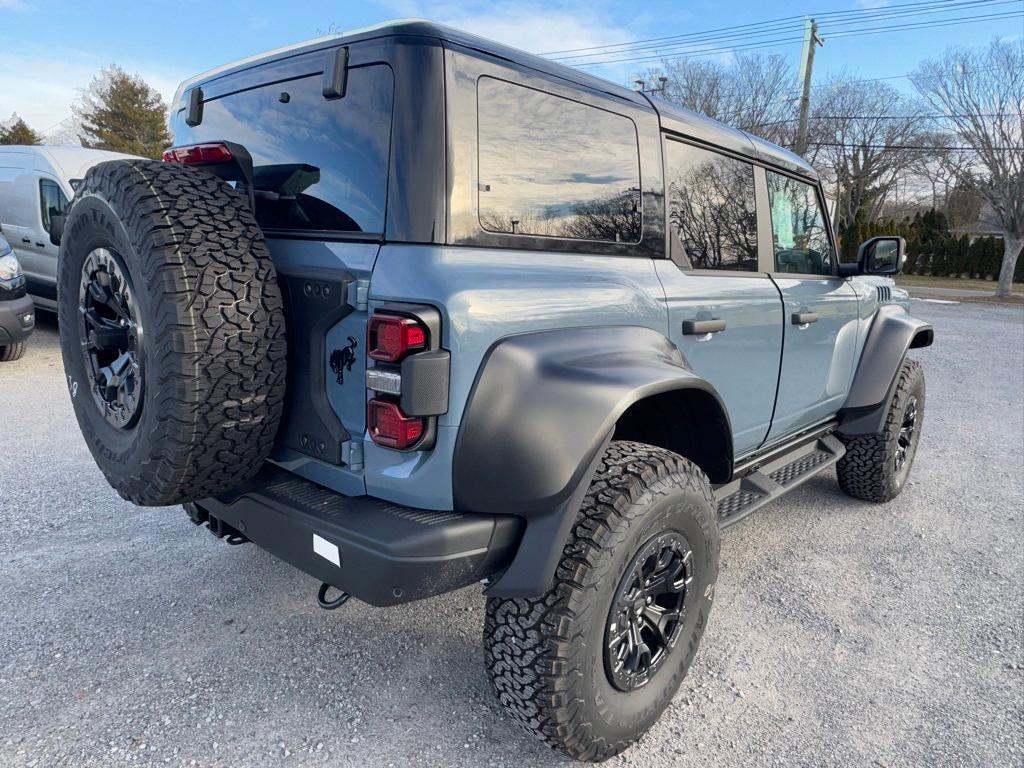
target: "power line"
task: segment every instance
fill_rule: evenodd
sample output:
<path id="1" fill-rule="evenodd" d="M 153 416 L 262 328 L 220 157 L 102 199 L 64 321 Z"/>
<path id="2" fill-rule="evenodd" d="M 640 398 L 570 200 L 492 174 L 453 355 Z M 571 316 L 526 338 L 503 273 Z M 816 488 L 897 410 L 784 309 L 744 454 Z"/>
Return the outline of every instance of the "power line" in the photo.
<path id="1" fill-rule="evenodd" d="M 742 30 L 755 25 L 757 29 L 724 35 L 715 35 L 708 33 L 696 33 L 678 38 L 670 44 L 639 45 L 642 41 L 631 44 L 617 44 L 620 49 L 551 57 L 555 60 L 577 65 L 588 63 L 581 60 L 595 57 L 641 53 L 645 51 L 657 51 L 657 56 L 664 57 L 678 51 L 682 52 L 698 44 L 713 45 L 722 45 L 749 38 L 761 38 L 747 41 L 743 45 L 764 42 L 772 36 L 789 32 L 802 33 L 803 21 L 792 21 L 788 18 L 754 25 L 741 25 L 734 29 Z M 925 14 L 947 13 L 957 10 L 965 10 L 969 7 L 990 8 L 1003 5 L 1016 5 L 1021 0 L 956 0 L 952 2 L 946 2 L 937 7 L 895 13 L 873 12 L 864 18 L 840 20 L 836 22 L 824 21 L 828 27 L 822 31 L 828 34 L 857 29 L 859 25 L 889 18 L 901 18 Z"/>
<path id="2" fill-rule="evenodd" d="M 678 53 L 671 50 L 643 56 L 624 56 L 579 62 L 567 61 L 570 65 L 584 67 L 630 63 L 654 60 L 671 60 L 697 57 L 719 52 L 764 49 L 797 42 L 803 38 L 799 36 L 790 37 L 781 37 L 748 41 L 740 44 L 726 45 Z M 829 38 L 840 38 L 907 30 L 926 29 L 961 24 L 975 23 L 992 20 L 1023 17 L 1019 11 L 1002 11 L 997 13 L 966 16 L 944 19 L 922 20 L 900 25 L 889 25 L 882 27 L 859 27 L 848 29 L 841 29 L 835 32 L 822 32 Z M 1003 0 L 993 3 L 988 0 L 977 0 L 992 8 L 998 5 L 1017 4 L 1020 0 Z M 718 41 L 707 40 L 704 44 L 711 44 Z"/>
<path id="3" fill-rule="evenodd" d="M 723 36 L 717 33 L 731 33 L 736 31 L 757 28 L 755 34 L 767 31 L 771 28 L 791 22 L 796 22 L 801 27 L 805 15 L 796 15 L 770 20 L 729 26 L 696 32 L 637 40 L 626 42 L 544 52 L 539 55 L 557 58 L 579 58 L 575 56 L 563 56 L 562 54 L 578 54 L 583 58 L 585 51 L 602 51 L 601 55 L 612 53 L 627 52 L 647 43 L 667 43 L 671 41 L 690 41 L 705 38 L 716 40 Z M 810 15 L 826 23 L 837 21 L 848 21 L 858 17 L 879 18 L 928 12 L 942 12 L 959 7 L 984 3 L 987 0 L 927 0 L 923 2 L 908 3 L 880 9 L 860 9 L 841 11 L 824 12 Z M 624 49 L 618 52 L 610 49 Z M 844 20 L 838 17 L 851 17 Z"/>
<path id="4" fill-rule="evenodd" d="M 983 113 L 974 115 L 937 113 L 933 114 L 887 115 L 811 115 L 810 120 L 854 120 L 858 119 L 875 120 L 953 119 L 958 118 L 971 118 L 976 117 L 985 118 L 1005 116 L 998 113 Z M 754 127 L 766 127 L 790 123 L 798 122 L 798 118 L 790 118 L 754 124 Z"/>
<path id="5" fill-rule="evenodd" d="M 888 150 L 893 149 L 939 151 L 963 151 L 976 152 L 980 149 L 973 147 L 950 147 L 938 145 L 888 145 L 853 143 L 810 141 L 810 146 L 823 146 Z M 984 147 L 985 151 L 1008 151 L 1019 152 L 1024 151 L 1024 146 L 1016 147 Z"/>

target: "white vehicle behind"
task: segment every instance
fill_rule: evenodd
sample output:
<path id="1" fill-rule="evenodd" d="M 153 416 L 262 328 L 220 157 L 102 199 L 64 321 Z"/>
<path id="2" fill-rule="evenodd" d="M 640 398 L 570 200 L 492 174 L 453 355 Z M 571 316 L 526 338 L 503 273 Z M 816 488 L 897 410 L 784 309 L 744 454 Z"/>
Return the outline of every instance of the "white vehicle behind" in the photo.
<path id="1" fill-rule="evenodd" d="M 58 248 L 50 239 L 51 218 L 56 215 L 64 215 L 77 184 L 92 166 L 109 160 L 130 159 L 131 155 L 70 145 L 52 146 L 0 146 L 0 228 L 4 237 L 16 248 L 27 283 L 28 292 L 39 307 L 56 310 L 56 281 Z"/>

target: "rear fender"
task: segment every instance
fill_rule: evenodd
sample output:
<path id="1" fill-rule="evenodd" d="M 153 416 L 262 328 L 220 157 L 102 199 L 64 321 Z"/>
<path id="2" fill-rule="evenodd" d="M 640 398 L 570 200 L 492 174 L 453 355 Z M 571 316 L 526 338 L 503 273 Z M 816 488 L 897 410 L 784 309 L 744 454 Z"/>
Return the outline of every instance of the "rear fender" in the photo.
<path id="1" fill-rule="evenodd" d="M 478 374 L 460 426 L 453 466 L 455 508 L 494 514 L 514 514 L 526 519 L 526 530 L 514 561 L 487 594 L 503 596 L 539 596 L 548 589 L 575 517 L 603 451 L 614 434 L 617 420 L 630 406 L 646 398 L 680 389 L 697 389 L 711 397 L 720 423 L 728 430 L 728 420 L 718 394 L 710 384 L 686 368 L 678 349 L 661 334 L 645 327 L 576 328 L 503 338 L 489 350 Z M 729 454 L 722 464 L 724 474 L 731 472 L 731 432 L 724 449 Z"/>

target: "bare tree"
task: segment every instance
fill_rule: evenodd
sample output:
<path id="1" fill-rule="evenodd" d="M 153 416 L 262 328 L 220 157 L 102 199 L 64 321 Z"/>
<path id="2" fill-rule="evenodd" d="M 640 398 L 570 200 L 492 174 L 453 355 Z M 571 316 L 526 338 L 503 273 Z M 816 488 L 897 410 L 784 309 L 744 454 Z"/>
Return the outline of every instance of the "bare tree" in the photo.
<path id="1" fill-rule="evenodd" d="M 924 155 L 926 121 L 921 105 L 885 83 L 859 81 L 842 74 L 829 79 L 816 94 L 811 116 L 811 130 L 808 158 L 822 174 L 827 185 L 836 189 L 835 224 L 840 233 L 859 223 L 870 223 L 877 220 L 889 196 L 893 194 L 899 181 Z M 844 244 L 844 252 L 848 253 L 854 244 Z"/>
<path id="2" fill-rule="evenodd" d="M 949 51 L 940 59 L 924 62 L 911 78 L 916 90 L 932 107 L 945 113 L 952 129 L 964 144 L 970 147 L 975 160 L 975 187 L 993 207 L 1003 227 L 1004 251 L 996 292 L 997 296 L 1010 296 L 1013 274 L 1024 243 L 1024 50 L 1013 43 L 995 40 L 986 49 Z"/>
<path id="3" fill-rule="evenodd" d="M 638 77 L 646 83 L 656 84 L 663 75 L 666 79 L 664 97 L 670 101 L 720 121 L 763 137 L 777 143 L 788 143 L 793 132 L 795 109 L 793 90 L 796 74 L 784 57 L 778 55 L 740 54 L 730 63 L 689 59 L 666 60 L 657 68 L 649 70 Z"/>

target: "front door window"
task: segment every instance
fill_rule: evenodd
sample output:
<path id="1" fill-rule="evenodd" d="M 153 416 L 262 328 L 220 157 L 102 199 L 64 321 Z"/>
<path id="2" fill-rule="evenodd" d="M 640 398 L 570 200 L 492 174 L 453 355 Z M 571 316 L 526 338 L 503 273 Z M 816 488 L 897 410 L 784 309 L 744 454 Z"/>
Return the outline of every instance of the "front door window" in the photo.
<path id="1" fill-rule="evenodd" d="M 816 275 L 833 275 L 835 257 L 829 238 L 825 220 L 816 190 L 812 185 L 768 170 L 767 177 L 770 205 L 775 268 L 776 272 Z"/>

